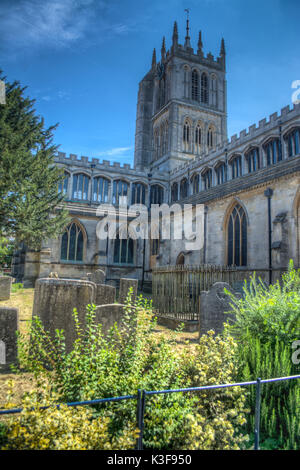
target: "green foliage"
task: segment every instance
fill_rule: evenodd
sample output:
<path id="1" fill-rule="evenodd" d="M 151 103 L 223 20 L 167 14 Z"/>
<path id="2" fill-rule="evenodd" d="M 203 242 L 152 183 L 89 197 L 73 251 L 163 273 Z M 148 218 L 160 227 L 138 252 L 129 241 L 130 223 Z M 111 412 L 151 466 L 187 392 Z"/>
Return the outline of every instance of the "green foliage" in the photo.
<path id="1" fill-rule="evenodd" d="M 14 293 L 19 292 L 23 290 L 23 284 L 21 283 L 15 283 L 11 285 L 13 286 L 12 287 L 11 289 L 12 293 Z"/>
<path id="2" fill-rule="evenodd" d="M 244 298 L 240 300 L 232 297 L 233 305 L 237 320 L 235 324 L 229 327 L 227 331 L 234 335 L 238 341 L 239 380 L 244 381 L 255 380 L 259 377 L 263 379 L 289 376 L 299 374 L 300 366 L 292 363 L 292 343 L 300 337 L 299 325 L 300 313 L 300 272 L 295 270 L 290 262 L 289 271 L 283 277 L 281 286 L 279 283 L 267 288 L 253 278 L 250 283 L 249 289 L 244 289 Z M 267 449 L 300 449 L 300 389 L 298 380 L 290 380 L 281 382 L 262 385 L 261 426 L 261 447 Z M 247 425 L 249 434 L 254 428 L 255 390 L 253 386 L 248 397 L 248 405 L 251 411 Z"/>
<path id="3" fill-rule="evenodd" d="M 63 195 L 58 194 L 58 185 L 64 178 L 63 171 L 54 165 L 54 156 L 57 150 L 57 146 L 53 145 L 53 132 L 57 126 L 53 126 L 47 129 L 43 126 L 45 121 L 35 114 L 34 101 L 24 96 L 25 88 L 21 88 L 19 82 L 8 83 L 0 72 L 0 78 L 6 82 L 6 104 L 0 104 L 0 236 L 15 237 L 16 243 L 24 242 L 34 248 L 38 248 L 43 239 L 56 237 L 65 225 L 68 219 L 66 210 L 56 209 L 63 199 Z"/>
<path id="4" fill-rule="evenodd" d="M 0 268 L 2 267 L 3 269 L 4 265 L 10 266 L 11 264 L 14 248 L 14 244 L 6 238 L 0 235 Z"/>
<path id="5" fill-rule="evenodd" d="M 73 312 L 77 335 L 72 352 L 67 354 L 65 348 L 64 333 L 58 330 L 54 340 L 45 332 L 39 320 L 35 319 L 32 326 L 30 343 L 20 337 L 21 361 L 24 367 L 34 372 L 37 378 L 45 377 L 52 391 L 61 402 L 105 398 L 130 394 L 136 395 L 138 389 L 151 390 L 174 389 L 234 381 L 236 368 L 233 360 L 236 346 L 231 338 L 214 337 L 213 333 L 202 337 L 199 345 L 189 350 L 175 348 L 176 332 L 170 340 L 155 333 L 156 324 L 152 317 L 151 306 L 140 297 L 135 306 L 131 306 L 129 297 L 123 324 L 114 327 L 107 336 L 102 335 L 101 326 L 96 323 L 94 306 L 88 306 L 85 329 L 79 324 L 77 312 Z M 236 449 L 244 444 L 239 431 L 245 421 L 245 390 L 238 388 L 198 393 L 176 393 L 147 397 L 145 410 L 144 447 L 150 449 Z M 133 429 L 136 424 L 136 399 L 94 407 L 95 416 L 102 418 L 109 416 L 108 431 L 111 437 L 122 436 L 128 428 Z"/>
<path id="6" fill-rule="evenodd" d="M 236 316 L 236 321 L 230 330 L 240 342 L 245 342 L 249 335 L 254 338 L 258 339 L 262 342 L 275 342 L 277 338 L 286 344 L 290 344 L 299 338 L 300 332 L 300 271 L 297 272 L 293 267 L 293 263 L 291 260 L 288 272 L 282 276 L 282 284 L 278 283 L 266 287 L 261 280 L 257 281 L 255 277 L 251 278 L 249 288 L 246 283 L 244 290 L 244 297 L 241 299 L 236 299 L 229 291 L 225 292 L 231 297 L 233 310 Z"/>
<path id="7" fill-rule="evenodd" d="M 0 445 L 2 450 L 42 450 L 46 449 L 55 450 L 115 450 L 121 448 L 134 449 L 138 431 L 132 427 L 126 428 L 117 436 L 112 437 L 108 431 L 110 416 L 97 417 L 90 407 L 84 407 L 72 408 L 62 404 L 58 407 L 53 405 L 53 396 L 44 384 L 44 390 L 33 391 L 24 398 L 22 405 L 23 410 L 19 415 L 8 419 L 2 427 L 2 442 L 0 426 Z M 46 405 L 51 407 L 43 410 Z"/>

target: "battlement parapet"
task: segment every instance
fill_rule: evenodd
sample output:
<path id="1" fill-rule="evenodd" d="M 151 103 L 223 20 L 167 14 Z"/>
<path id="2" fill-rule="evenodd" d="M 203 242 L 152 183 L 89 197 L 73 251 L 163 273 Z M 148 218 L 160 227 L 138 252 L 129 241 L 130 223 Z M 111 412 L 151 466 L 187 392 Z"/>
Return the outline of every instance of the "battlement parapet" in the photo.
<path id="1" fill-rule="evenodd" d="M 70 154 L 69 156 L 64 152 L 58 151 L 55 160 L 56 163 L 69 164 L 67 165 L 73 164 L 77 164 L 85 166 L 91 167 L 91 165 L 98 169 L 105 168 L 106 170 L 108 166 L 111 170 L 111 168 L 128 170 L 136 172 L 129 163 L 125 163 L 121 166 L 120 162 L 111 162 L 107 160 L 101 160 L 97 158 L 88 159 L 90 158 L 86 156 L 79 156 L 75 154 Z"/>
<path id="2" fill-rule="evenodd" d="M 258 125 L 252 124 L 248 129 L 244 129 L 238 134 L 240 135 L 235 134 L 228 139 L 223 143 L 217 145 L 217 148 L 207 153 L 203 153 L 188 163 L 188 165 L 191 171 L 201 165 L 210 167 L 209 166 L 214 163 L 215 158 L 221 159 L 224 154 L 231 154 L 236 151 L 241 147 L 241 153 L 246 145 L 251 143 L 254 138 L 258 138 L 270 131 L 286 124 L 290 121 L 295 118 L 300 120 L 300 104 L 295 104 L 291 107 L 288 105 L 281 109 L 279 114 L 276 112 L 270 115 L 268 120 L 265 118 L 259 121 Z M 170 172 L 170 177 L 173 178 L 177 176 L 179 177 L 182 172 L 186 167 L 186 162 Z"/>

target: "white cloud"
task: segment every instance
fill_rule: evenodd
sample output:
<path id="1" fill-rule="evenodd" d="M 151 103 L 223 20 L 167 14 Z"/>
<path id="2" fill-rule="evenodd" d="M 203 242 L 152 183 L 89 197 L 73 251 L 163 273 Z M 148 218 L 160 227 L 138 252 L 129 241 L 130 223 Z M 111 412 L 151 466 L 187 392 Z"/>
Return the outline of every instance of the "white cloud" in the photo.
<path id="1" fill-rule="evenodd" d="M 43 47 L 70 48 L 74 46 L 99 43 L 108 40 L 112 36 L 128 34 L 145 27 L 149 22 L 149 17 L 144 14 L 138 20 L 130 18 L 115 22 L 115 13 L 118 12 L 116 5 L 112 5 L 109 0 L 0 0 L 1 4 L 0 19 L 1 41 L 1 48 L 7 52 L 12 57 L 16 57 L 19 51 L 33 52 L 37 48 Z"/>
<path id="2" fill-rule="evenodd" d="M 43 0 L 42 2 L 39 0 L 4 0 L 1 6 L 1 10 L 0 25 L 2 33 L 2 39 L 7 43 L 17 47 L 31 47 L 42 44 L 60 46 L 64 46 L 72 44 L 82 38 L 89 29 L 89 24 L 92 23 L 95 12 L 95 5 L 98 9 L 104 7 L 104 2 L 95 2 L 95 0 Z"/>
<path id="3" fill-rule="evenodd" d="M 121 156 L 131 150 L 132 150 L 132 147 L 117 147 L 104 151 L 96 152 L 101 156 L 108 156 L 112 157 Z"/>

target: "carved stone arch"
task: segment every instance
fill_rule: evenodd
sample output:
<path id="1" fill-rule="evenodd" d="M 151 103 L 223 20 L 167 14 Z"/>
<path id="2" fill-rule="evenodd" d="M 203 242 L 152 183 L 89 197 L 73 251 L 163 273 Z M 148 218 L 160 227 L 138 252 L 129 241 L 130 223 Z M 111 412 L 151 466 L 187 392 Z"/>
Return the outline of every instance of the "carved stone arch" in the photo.
<path id="1" fill-rule="evenodd" d="M 185 256 L 184 252 L 182 252 L 177 256 L 176 261 L 176 265 L 179 266 L 181 265 L 182 267 L 185 263 Z"/>
<path id="2" fill-rule="evenodd" d="M 212 170 L 214 169 L 212 167 L 207 165 L 208 166 L 206 166 L 200 170 L 200 174 L 201 176 L 207 172 L 207 171 Z"/>
<path id="3" fill-rule="evenodd" d="M 85 170 L 86 169 L 80 170 L 79 169 L 74 171 L 73 170 L 72 175 L 73 177 L 77 175 L 83 174 L 84 175 L 90 178 L 88 179 L 91 179 L 91 173 Z"/>
<path id="4" fill-rule="evenodd" d="M 225 164 L 226 164 L 225 158 L 220 158 L 222 159 L 218 159 L 213 165 L 213 169 L 216 170 L 220 165 Z"/>
<path id="5" fill-rule="evenodd" d="M 222 231 L 226 230 L 227 225 L 229 217 L 233 209 L 237 204 L 241 206 L 243 209 L 245 213 L 247 221 L 247 225 L 249 228 L 250 224 L 250 221 L 248 212 L 246 207 L 244 203 L 240 198 L 236 197 L 234 197 L 228 205 L 224 215 L 221 229 Z"/>
<path id="6" fill-rule="evenodd" d="M 109 176 L 101 172 L 99 173 L 94 173 L 93 175 L 93 179 L 98 178 L 102 178 L 107 180 L 111 183 L 112 182 L 112 178 Z"/>
<path id="7" fill-rule="evenodd" d="M 181 70 L 186 70 L 191 71 L 191 66 L 189 64 L 185 63 L 181 65 Z"/>
<path id="8" fill-rule="evenodd" d="M 231 153 L 228 157 L 228 163 L 230 164 L 234 158 L 239 157 L 237 156 L 241 156 L 242 158 L 243 154 L 242 152 L 233 152 L 235 153 Z"/>
<path id="9" fill-rule="evenodd" d="M 276 139 L 279 140 L 280 140 L 280 136 L 277 134 L 273 134 L 269 135 L 260 142 L 261 143 L 255 146 L 257 147 L 261 146 L 262 148 L 266 146 L 267 144 Z"/>
<path id="10" fill-rule="evenodd" d="M 300 128 L 300 121 L 296 122 L 295 122 L 287 127 L 283 130 L 283 134 L 282 134 L 284 139 L 286 139 L 289 134 L 293 131 Z"/>

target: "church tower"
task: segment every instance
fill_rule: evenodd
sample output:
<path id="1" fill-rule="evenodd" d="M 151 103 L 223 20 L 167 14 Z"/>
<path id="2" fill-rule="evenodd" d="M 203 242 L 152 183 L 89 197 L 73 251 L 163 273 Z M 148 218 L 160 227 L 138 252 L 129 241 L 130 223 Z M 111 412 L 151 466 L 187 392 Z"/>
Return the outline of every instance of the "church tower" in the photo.
<path id="1" fill-rule="evenodd" d="M 177 23 L 174 23 L 171 49 L 167 51 L 165 37 L 162 41 L 160 59 L 158 63 L 155 48 L 153 52 L 151 68 L 139 85 L 136 126 L 135 147 L 135 167 L 140 170 L 159 171 L 167 172 L 194 158 L 206 154 L 227 139 L 227 104 L 226 81 L 226 56 L 224 39 L 222 39 L 220 53 L 216 60 L 210 52 L 205 56 L 203 51 L 202 32 L 199 32 L 197 52 L 192 48 L 189 27 L 189 19 L 187 19 L 186 32 L 184 45 L 179 44 L 179 39 Z"/>

